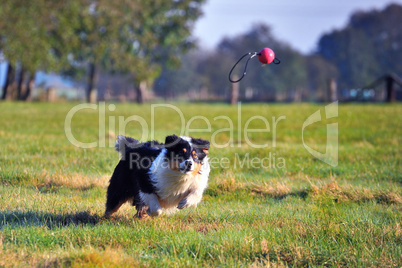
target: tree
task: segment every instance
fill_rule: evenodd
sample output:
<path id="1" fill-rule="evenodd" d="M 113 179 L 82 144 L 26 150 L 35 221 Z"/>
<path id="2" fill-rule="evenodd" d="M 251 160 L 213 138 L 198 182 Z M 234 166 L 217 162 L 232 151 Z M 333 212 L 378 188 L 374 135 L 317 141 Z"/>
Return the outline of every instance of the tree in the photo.
<path id="1" fill-rule="evenodd" d="M 334 32 L 328 35 L 324 35 L 320 40 L 319 45 L 319 52 L 324 58 L 333 63 L 338 67 L 340 75 L 340 85 L 344 87 L 352 86 L 353 87 L 367 83 L 373 74 L 378 72 L 379 67 L 376 63 L 376 58 L 373 52 L 375 50 L 368 37 L 362 30 L 349 27 L 341 31 Z"/>
<path id="2" fill-rule="evenodd" d="M 402 5 L 392 4 L 381 11 L 374 10 L 367 12 L 360 11 L 353 14 L 348 24 L 344 29 L 333 31 L 321 37 L 318 44 L 318 53 L 339 68 L 339 84 L 343 87 L 360 87 L 367 84 L 375 78 L 387 73 L 393 72 L 398 73 L 402 72 L 402 68 L 400 64 L 402 57 Z"/>
<path id="3" fill-rule="evenodd" d="M 55 72 L 60 71 L 67 57 L 67 52 L 69 48 L 68 42 L 60 43 L 62 35 L 66 41 L 71 34 L 66 26 L 71 24 L 71 17 L 79 10 L 79 6 L 62 1 L 42 0 L 16 0 L 14 1 L 6 1 L 1 4 L 0 13 L 0 21 L 3 22 L 0 28 L 0 46 L 1 50 L 8 62 L 8 68 L 6 81 L 10 81 L 5 86 L 3 90 L 3 98 L 5 98 L 9 90 L 12 86 L 15 79 L 13 76 L 18 72 L 16 86 L 18 99 L 25 100 L 29 98 L 34 80 L 36 70 L 42 70 L 46 71 L 50 70 Z M 24 82 L 26 82 L 26 86 L 22 87 Z"/>
<path id="4" fill-rule="evenodd" d="M 132 19 L 125 24 L 122 33 L 123 44 L 126 44 L 126 52 L 132 60 L 130 61 L 120 60 L 116 62 L 115 66 L 117 70 L 133 73 L 133 79 L 137 95 L 137 102 L 142 103 L 147 86 L 151 86 L 153 82 L 160 74 L 163 66 L 168 69 L 178 65 L 180 59 L 179 55 L 186 51 L 194 45 L 194 40 L 191 40 L 190 35 L 195 20 L 201 15 L 201 11 L 200 7 L 204 0 L 153 0 L 151 1 L 139 1 L 138 6 L 133 10 Z"/>
<path id="5" fill-rule="evenodd" d="M 158 75 L 162 64 L 170 65 L 178 61 L 177 54 L 190 47 L 193 42 L 189 37 L 193 22 L 201 15 L 200 6 L 205 0 L 155 0 L 151 1 L 139 0 L 126 1 L 88 0 L 54 1 L 50 0 L 17 0 L 4 2 L 0 8 L 0 18 L 4 27 L 0 28 L 0 46 L 11 67 L 20 71 L 18 78 L 18 84 L 22 84 L 25 74 L 29 73 L 32 77 L 37 69 L 58 71 L 63 69 L 63 74 L 76 77 L 86 71 L 88 79 L 86 96 L 88 101 L 94 87 L 96 71 L 100 66 L 106 70 L 123 71 L 131 73 L 138 88 L 143 89 L 147 82 L 151 84 Z M 142 90 L 138 90 L 138 102 L 142 101 L 141 94 Z M 20 86 L 18 92 L 22 92 Z"/>
<path id="6" fill-rule="evenodd" d="M 63 63 L 63 74 L 75 78 L 80 78 L 85 72 L 87 76 L 86 98 L 89 103 L 94 88 L 96 77 L 96 72 L 99 67 L 106 69 L 110 68 L 114 56 L 119 53 L 119 31 L 127 19 L 127 13 L 137 6 L 135 1 L 80 0 L 68 1 L 68 4 L 58 10 L 56 19 L 58 27 L 51 33 L 55 41 L 54 46 Z M 124 55 L 119 58 L 124 58 Z"/>
<path id="7" fill-rule="evenodd" d="M 335 81 L 339 76 L 337 67 L 333 64 L 320 55 L 318 54 L 311 54 L 313 55 L 306 56 L 305 60 L 307 69 L 308 77 L 308 85 L 307 87 L 311 93 L 315 95 L 310 99 L 321 100 L 329 100 L 329 94 L 328 89 L 329 81 L 333 80 Z"/>
<path id="8" fill-rule="evenodd" d="M 12 86 L 14 82 L 14 69 L 10 63 L 6 65 L 7 66 L 5 82 L 3 86 L 3 89 L 1 99 L 4 100 L 8 97 L 12 88 Z"/>
<path id="9" fill-rule="evenodd" d="M 398 73 L 402 73 L 402 68 L 400 64 L 402 60 L 402 5 L 398 4 L 390 4 L 383 10 L 374 10 L 367 12 L 357 12 L 353 14 L 350 20 L 350 26 L 354 28 L 363 31 L 368 38 L 374 49 L 369 52 L 375 56 L 376 63 L 381 69 L 378 74 L 390 73 L 394 72 Z"/>
<path id="10" fill-rule="evenodd" d="M 51 43 L 48 34 L 49 27 L 51 24 L 51 15 L 47 6 L 51 4 L 51 0 L 16 0 L 3 2 L 0 9 L 0 19 L 3 23 L 0 28 L 0 46 L 3 53 L 8 62 L 8 66 L 6 84 L 3 90 L 3 98 L 5 98 L 8 92 L 10 87 L 14 84 L 12 76 L 16 73 L 15 70 L 19 71 L 17 77 L 17 99 L 24 100 L 29 98 L 36 70 L 41 69 L 46 70 L 54 67 L 56 60 L 55 55 L 51 53 Z M 28 74 L 26 86 L 23 85 Z"/>

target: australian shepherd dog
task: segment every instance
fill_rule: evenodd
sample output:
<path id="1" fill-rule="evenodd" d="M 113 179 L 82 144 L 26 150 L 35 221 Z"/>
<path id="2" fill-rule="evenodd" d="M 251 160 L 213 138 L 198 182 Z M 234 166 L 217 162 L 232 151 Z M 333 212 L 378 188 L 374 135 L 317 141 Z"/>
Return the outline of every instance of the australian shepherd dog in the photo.
<path id="1" fill-rule="evenodd" d="M 120 208 L 122 204 L 129 201 L 136 208 L 138 217 L 142 218 L 148 216 L 158 216 L 164 211 L 179 209 L 197 205 L 201 201 L 203 193 L 206 188 L 210 171 L 208 160 L 209 141 L 190 137 L 171 135 L 166 137 L 164 144 L 156 141 L 141 142 L 132 138 L 121 136 L 117 136 L 116 150 L 121 153 L 122 158 L 116 167 L 111 178 L 107 191 L 107 196 L 105 216 L 109 217 Z"/>

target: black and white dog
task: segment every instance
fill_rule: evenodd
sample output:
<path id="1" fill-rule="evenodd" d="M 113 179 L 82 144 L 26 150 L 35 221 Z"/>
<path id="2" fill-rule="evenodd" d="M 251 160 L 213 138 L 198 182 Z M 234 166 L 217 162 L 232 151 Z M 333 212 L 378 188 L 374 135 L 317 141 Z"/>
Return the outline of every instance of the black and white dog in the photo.
<path id="1" fill-rule="evenodd" d="M 195 206 L 201 201 L 203 193 L 207 186 L 210 169 L 208 159 L 209 141 L 181 136 L 172 135 L 166 137 L 164 144 L 154 141 L 142 143 L 132 138 L 122 136 L 118 136 L 116 143 L 116 150 L 122 154 L 122 158 L 116 167 L 110 181 L 107 191 L 106 211 L 104 216 L 109 217 L 120 208 L 120 206 L 129 200 L 137 210 L 137 215 L 141 218 L 148 215 L 157 216 L 161 214 L 162 210 L 181 209 L 191 206 Z"/>

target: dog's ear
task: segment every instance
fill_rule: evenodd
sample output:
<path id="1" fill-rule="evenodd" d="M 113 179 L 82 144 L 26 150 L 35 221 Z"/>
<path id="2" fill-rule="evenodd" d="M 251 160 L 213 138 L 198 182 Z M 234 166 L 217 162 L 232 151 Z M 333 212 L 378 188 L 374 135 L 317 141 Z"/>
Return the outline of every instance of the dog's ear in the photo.
<path id="1" fill-rule="evenodd" d="M 209 154 L 210 142 L 205 140 L 203 140 L 203 145 L 202 149 L 205 154 L 207 155 Z"/>
<path id="2" fill-rule="evenodd" d="M 173 134 L 174 135 L 167 136 L 165 140 L 165 147 L 172 147 L 176 145 L 180 141 L 180 137 L 177 136 Z"/>
<path id="3" fill-rule="evenodd" d="M 196 145 L 198 148 L 202 148 L 203 152 L 208 155 L 209 152 L 210 142 L 206 140 L 200 139 L 194 139 L 193 137 L 192 142 L 192 143 Z"/>

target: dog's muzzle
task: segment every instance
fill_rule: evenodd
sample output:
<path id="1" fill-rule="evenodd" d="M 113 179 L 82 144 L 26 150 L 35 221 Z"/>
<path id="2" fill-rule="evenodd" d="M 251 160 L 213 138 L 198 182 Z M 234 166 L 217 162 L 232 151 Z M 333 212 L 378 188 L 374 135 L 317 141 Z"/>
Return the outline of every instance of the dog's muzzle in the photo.
<path id="1" fill-rule="evenodd" d="M 184 173 L 191 171 L 192 171 L 193 164 L 191 160 L 187 160 L 180 163 L 180 171 Z"/>

